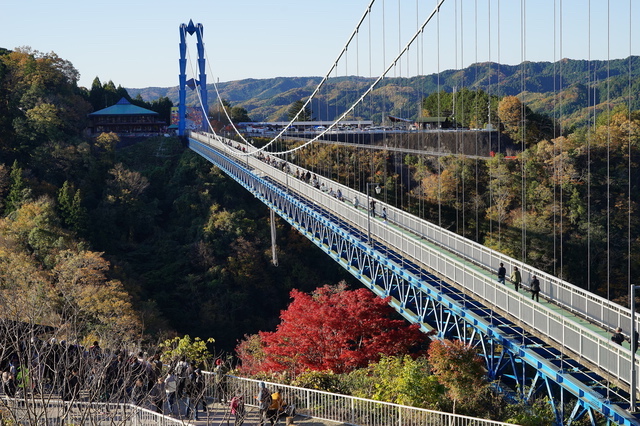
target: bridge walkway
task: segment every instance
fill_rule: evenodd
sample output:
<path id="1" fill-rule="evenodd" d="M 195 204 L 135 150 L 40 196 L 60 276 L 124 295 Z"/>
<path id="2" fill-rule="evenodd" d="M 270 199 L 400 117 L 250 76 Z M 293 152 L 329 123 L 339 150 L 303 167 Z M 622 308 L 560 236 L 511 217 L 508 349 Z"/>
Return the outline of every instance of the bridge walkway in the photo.
<path id="1" fill-rule="evenodd" d="M 177 416 L 171 416 L 182 420 L 192 426 L 207 426 L 211 425 L 224 426 L 234 424 L 235 416 L 231 414 L 227 404 L 212 403 L 207 406 L 207 412 L 199 411 L 199 420 L 188 420 L 183 417 Z M 329 426 L 344 425 L 344 423 L 314 418 L 300 415 L 296 415 L 293 419 L 293 424 L 309 426 Z M 247 406 L 246 413 L 243 424 L 248 426 L 260 424 L 259 412 L 256 407 Z M 274 424 L 279 425 L 285 425 L 286 419 L 282 417 Z M 182 412 L 184 415 L 184 406 Z"/>
<path id="2" fill-rule="evenodd" d="M 596 366 L 588 367 L 572 359 L 572 353 L 565 353 L 566 349 L 547 342 L 544 336 L 512 316 L 503 316 L 492 307 L 485 306 L 465 293 L 465 289 L 447 280 L 447 288 L 440 289 L 449 297 L 459 302 L 467 310 L 485 319 L 505 336 L 519 342 L 536 356 L 554 366 L 560 371 L 569 371 L 580 382 L 602 397 L 608 399 L 613 396 L 610 382 L 619 382 L 613 377 L 605 377 Z M 368 236 L 362 231 L 323 207 L 292 190 L 276 180 L 266 176 L 263 178 L 287 193 L 298 202 L 311 208 L 361 241 L 366 241 Z M 380 216 L 371 219 L 391 227 L 411 238 L 457 261 L 497 282 L 495 273 L 428 240 L 417 235 L 387 219 L 386 223 Z M 426 265 L 415 265 L 386 245 L 384 241 L 374 238 L 371 246 L 402 267 L 428 279 L 433 274 Z M 610 338 L 610 333 L 582 317 L 555 304 L 544 295 L 540 295 L 540 304 L 562 316 L 587 328 L 606 339 Z M 624 409 L 628 409 L 628 393 L 624 389 L 626 385 L 619 383 L 623 388 L 615 390 L 620 398 L 619 406 Z M 525 283 L 521 287 L 522 293 L 530 290 Z M 516 291 L 511 284 L 506 284 L 510 291 Z M 343 202 L 355 207 L 351 201 L 346 200 Z M 625 341 L 624 346 L 630 350 L 630 344 Z M 340 253 L 332 252 L 337 257 Z M 395 304 L 401 304 L 396 299 Z M 358 208 L 366 212 L 365 208 Z"/>
<path id="3" fill-rule="evenodd" d="M 554 381 L 581 399 L 581 407 L 592 407 L 615 418 L 626 424 L 638 424 L 638 417 L 628 412 L 629 396 L 623 376 L 629 374 L 627 369 L 619 367 L 630 364 L 629 348 L 612 344 L 606 330 L 565 308 L 552 303 L 541 293 L 541 302 L 533 302 L 524 293 L 516 293 L 511 285 L 498 285 L 494 272 L 478 264 L 478 260 L 465 257 L 422 236 L 390 221 L 381 225 L 382 218 L 374 218 L 375 232 L 368 228 L 367 210 L 355 212 L 353 204 L 348 201 L 338 201 L 290 175 L 260 160 L 244 156 L 238 158 L 228 144 L 215 149 L 210 138 L 204 145 L 196 139 L 198 145 L 190 147 L 219 166 L 288 221 L 381 297 L 392 296 L 391 305 L 410 321 L 419 324 L 426 331 L 436 329 L 441 337 L 448 337 L 450 316 L 457 317 L 455 327 L 460 327 L 463 322 L 484 335 L 490 336 L 510 354 L 506 362 L 500 353 L 485 350 L 490 377 L 512 377 L 520 388 L 548 386 L 547 380 Z M 332 240 L 337 237 L 350 241 L 351 248 L 373 258 L 392 269 L 409 272 L 413 277 L 407 286 L 384 283 L 385 289 L 378 286 L 378 277 L 359 269 L 344 257 L 344 248 Z M 440 324 L 425 324 L 425 299 L 436 299 L 449 316 L 437 318 Z M 443 265 L 453 267 L 454 274 L 429 267 L 429 250 L 449 260 Z M 565 334 L 573 338 L 572 343 L 588 344 L 588 356 L 600 360 L 598 364 L 566 345 Z M 605 368 L 598 368 L 601 361 L 619 369 L 621 380 Z M 310 212 L 317 218 L 303 226 L 293 216 L 309 221 L 304 215 Z M 424 265 L 421 256 L 414 256 L 418 246 L 428 248 Z M 513 373 L 499 370 L 499 364 L 513 363 Z M 396 239 L 394 244 L 387 244 L 385 229 Z M 238 163 L 225 161 L 227 153 Z M 355 193 L 363 200 L 364 194 L 352 191 L 347 200 Z M 207 151 L 218 152 L 222 157 L 211 156 Z M 326 227 L 334 237 L 319 229 Z M 373 239 L 367 244 L 370 231 Z M 462 284 L 453 284 L 460 278 Z M 250 171 L 249 176 L 241 168 Z M 413 300 L 406 296 L 409 291 Z"/>

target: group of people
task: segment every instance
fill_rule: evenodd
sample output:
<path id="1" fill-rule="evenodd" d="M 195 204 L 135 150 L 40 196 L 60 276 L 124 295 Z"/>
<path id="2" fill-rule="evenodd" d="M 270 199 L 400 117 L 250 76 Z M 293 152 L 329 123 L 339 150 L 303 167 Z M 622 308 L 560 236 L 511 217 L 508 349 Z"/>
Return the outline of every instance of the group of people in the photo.
<path id="1" fill-rule="evenodd" d="M 21 343 L 14 351 L 5 350 L 11 345 L 2 346 L 0 365 L 3 393 L 10 397 L 25 397 L 32 394 L 57 394 L 64 402 L 85 401 L 130 403 L 154 409 L 158 412 L 180 415 L 180 403 L 186 407 L 185 417 L 198 419 L 198 410 L 206 411 L 205 395 L 205 377 L 198 366 L 184 358 L 175 360 L 164 366 L 159 354 L 148 356 L 144 353 L 128 354 L 122 350 L 113 351 L 101 348 L 97 341 L 89 348 L 54 339 L 44 340 L 32 339 Z"/>
<path id="2" fill-rule="evenodd" d="M 263 426 L 267 423 L 273 425 L 277 423 L 282 416 L 293 417 L 294 413 L 294 406 L 286 404 L 278 388 L 272 394 L 264 382 L 259 382 L 259 391 L 255 398 L 256 399 L 259 412 L 259 425 Z M 247 414 L 245 406 L 244 396 L 240 391 L 230 400 L 230 405 L 231 413 L 234 417 L 234 426 L 242 426 Z"/>
<path id="3" fill-rule="evenodd" d="M 157 376 L 156 382 L 146 395 L 142 383 L 138 398 L 134 398 L 133 402 L 141 406 L 148 394 L 151 402 L 158 413 L 166 414 L 164 408 L 166 403 L 167 409 L 166 413 L 173 415 L 180 415 L 180 401 L 184 399 L 186 410 L 185 416 L 199 421 L 198 410 L 202 405 L 202 411 L 207 413 L 207 406 L 204 398 L 205 388 L 205 379 L 200 368 L 197 368 L 196 363 L 188 363 L 184 357 L 170 366 L 166 374 Z"/>
<path id="4" fill-rule="evenodd" d="M 640 339 L 640 334 L 636 331 L 633 339 L 624 335 L 621 327 L 617 327 L 611 336 L 611 340 L 615 343 L 622 345 L 624 341 L 629 341 L 634 352 L 638 350 L 638 343 Z M 533 300 L 539 301 L 539 294 L 541 289 L 539 280 L 536 275 L 533 275 L 530 284 L 530 289 Z M 517 265 L 513 270 L 510 276 L 510 280 L 514 285 L 517 292 L 522 284 L 522 277 Z M 497 272 L 498 282 L 505 285 L 507 270 L 501 262 Z"/>
<path id="5" fill-rule="evenodd" d="M 2 381 L 2 392 L 9 397 L 29 397 L 33 394 L 52 395 L 70 403 L 83 401 L 92 402 L 130 403 L 154 410 L 158 413 L 179 416 L 189 419 L 199 420 L 199 414 L 208 412 L 205 396 L 207 389 L 213 390 L 214 400 L 229 405 L 237 426 L 242 425 L 246 416 L 244 397 L 238 393 L 229 402 L 226 381 L 227 368 L 221 358 L 216 361 L 213 373 L 205 377 L 198 364 L 182 357 L 163 363 L 158 353 L 148 357 L 144 352 L 129 354 L 123 350 L 114 351 L 101 348 L 98 342 L 87 348 L 77 344 L 69 344 L 63 341 L 31 339 L 20 343 L 13 351 L 10 344 L 0 344 L 0 374 Z M 294 417 L 294 406 L 285 402 L 279 389 L 271 392 L 262 381 L 256 399 L 260 414 L 260 424 L 276 424 L 281 417 Z M 68 404 L 69 410 L 74 405 Z"/>
<path id="6" fill-rule="evenodd" d="M 539 294 L 541 289 L 540 282 L 537 276 L 533 275 L 529 285 L 533 300 L 539 301 Z M 519 268 L 515 266 L 510 276 L 510 280 L 514 285 L 516 291 L 518 291 L 522 285 L 522 276 Z M 506 284 L 506 269 L 501 262 L 497 272 L 498 282 L 502 284 Z"/>
<path id="7" fill-rule="evenodd" d="M 294 408 L 292 405 L 288 405 L 284 400 L 278 388 L 272 394 L 264 382 L 260 382 L 258 395 L 256 397 L 259 409 L 260 425 L 261 426 L 265 425 L 268 421 L 273 426 L 282 416 L 293 417 L 294 415 Z M 239 425 L 236 421 L 236 426 L 240 426 Z"/>
<path id="8" fill-rule="evenodd" d="M 336 190 L 320 182 L 317 176 L 309 171 L 299 170 L 301 169 L 297 168 L 293 174 L 296 178 L 336 198 L 341 201 L 345 201 L 345 198 L 340 188 Z M 257 155 L 258 159 L 268 164 L 281 169 L 287 173 L 291 173 L 291 169 L 289 165 L 286 161 L 276 159 L 267 155 L 266 156 L 261 150 Z M 372 217 L 376 218 L 376 201 L 372 199 L 369 207 Z M 380 216 L 385 224 L 387 221 L 387 214 L 386 207 L 383 207 Z M 356 209 L 360 207 L 360 202 L 356 195 L 354 197 L 353 204 Z M 244 147 L 238 144 L 236 148 L 237 149 L 245 152 Z"/>

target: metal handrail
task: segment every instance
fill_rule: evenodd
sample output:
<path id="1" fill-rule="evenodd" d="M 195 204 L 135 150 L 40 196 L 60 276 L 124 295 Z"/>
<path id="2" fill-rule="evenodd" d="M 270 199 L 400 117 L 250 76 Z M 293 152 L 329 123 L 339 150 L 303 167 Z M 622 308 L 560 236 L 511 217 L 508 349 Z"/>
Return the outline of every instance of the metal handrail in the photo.
<path id="1" fill-rule="evenodd" d="M 297 414 L 323 420 L 353 425 L 366 426 L 393 425 L 413 426 L 436 425 L 476 426 L 505 426 L 511 424 L 490 420 L 407 406 L 328 392 L 269 382 L 264 382 L 267 388 L 272 392 L 278 389 L 285 403 L 295 405 L 295 410 Z M 245 405 L 255 406 L 255 398 L 258 394 L 260 380 L 251 379 L 228 375 L 225 384 L 227 395 L 244 394 Z M 203 374 L 213 374 L 204 371 Z"/>
<path id="2" fill-rule="evenodd" d="M 372 235 L 379 241 L 383 241 L 403 255 L 421 265 L 427 265 L 441 276 L 458 283 L 474 294 L 476 298 L 501 309 L 526 323 L 562 346 L 567 348 L 626 383 L 630 383 L 630 351 L 610 341 L 587 327 L 542 305 L 535 303 L 509 287 L 499 284 L 492 276 L 474 269 L 468 263 L 450 256 L 446 256 L 439 250 L 418 238 L 409 236 L 400 229 L 386 225 L 377 220 L 372 221 L 366 212 L 355 209 L 350 205 L 327 194 L 254 157 L 244 155 L 239 161 L 245 166 L 253 169 L 253 176 L 256 180 L 260 174 L 313 201 L 316 205 L 334 213 L 365 233 L 370 225 Z M 233 156 L 238 152 L 227 143 L 210 136 L 191 134 L 194 139 Z M 582 306 L 598 298 L 578 291 L 573 291 L 570 298 L 573 302 L 572 306 Z M 400 224 L 401 229 L 409 229 L 406 223 L 399 223 L 395 210 L 388 210 L 395 213 L 388 218 L 395 224 Z M 332 182 L 332 186 L 340 188 L 347 197 L 354 193 L 363 194 Z M 599 307 L 621 308 L 616 304 L 600 302 Z M 542 296 L 558 293 L 558 289 L 544 292 Z M 566 283 L 565 289 L 571 291 L 576 287 Z M 441 230 L 443 236 L 449 235 Z M 413 218 L 416 223 L 421 220 Z M 624 309 L 616 309 L 622 313 Z"/>
<path id="3" fill-rule="evenodd" d="M 54 397 L 38 398 L 13 398 L 3 395 L 0 401 L 0 407 L 10 411 L 9 419 L 15 420 L 17 424 L 32 424 L 33 420 L 38 418 L 38 424 L 56 424 L 65 418 L 69 424 L 79 423 L 96 425 L 105 424 L 124 424 L 136 426 L 148 425 L 171 426 L 190 426 L 191 424 L 183 419 L 173 418 L 133 404 L 125 403 L 106 403 L 94 401 L 84 401 L 80 400 L 66 401 Z"/>

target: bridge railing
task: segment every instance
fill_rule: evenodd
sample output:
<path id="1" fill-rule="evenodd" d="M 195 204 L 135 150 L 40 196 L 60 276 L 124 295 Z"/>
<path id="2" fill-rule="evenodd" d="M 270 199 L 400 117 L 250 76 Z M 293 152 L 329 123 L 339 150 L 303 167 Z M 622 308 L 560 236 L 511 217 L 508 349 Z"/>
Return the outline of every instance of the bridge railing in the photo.
<path id="1" fill-rule="evenodd" d="M 268 389 L 273 393 L 278 388 L 286 404 L 294 404 L 297 414 L 344 424 L 364 426 L 391 426 L 395 425 L 412 426 L 438 425 L 473 426 L 490 426 L 509 425 L 505 423 L 406 406 L 303 388 L 273 383 L 265 382 Z M 233 376 L 227 376 L 227 388 L 230 395 L 239 394 L 244 395 L 245 404 L 255 406 L 255 398 L 259 391 L 259 380 L 250 379 Z"/>
<path id="2" fill-rule="evenodd" d="M 421 219 L 394 207 L 384 204 L 387 208 L 388 214 L 393 222 L 413 233 L 426 239 L 495 274 L 501 262 L 508 268 L 516 266 L 520 269 L 524 285 L 530 282 L 533 275 L 537 276 L 541 283 L 541 295 L 556 304 L 586 319 L 605 330 L 611 331 L 620 325 L 630 330 L 631 310 L 568 282 L 480 244 L 465 238 L 453 232 Z"/>
<path id="3" fill-rule="evenodd" d="M 534 274 L 539 278 L 541 285 L 541 295 L 556 304 L 608 331 L 612 331 L 619 326 L 630 333 L 631 327 L 631 313 L 630 309 L 610 301 L 587 290 L 490 248 L 461 236 L 453 232 L 376 199 L 378 215 L 385 206 L 389 220 L 418 236 L 426 239 L 495 274 L 501 262 L 508 268 L 517 266 L 521 272 L 523 283 L 527 286 Z M 362 203 L 366 196 L 365 194 L 331 180 L 331 185 L 342 192 L 346 200 L 352 201 L 356 195 Z M 640 330 L 640 314 L 636 313 L 636 330 Z M 363 206 L 366 210 L 369 206 Z"/>
<path id="4" fill-rule="evenodd" d="M 380 221 L 370 219 L 366 209 L 355 209 L 349 204 L 325 193 L 260 160 L 249 156 L 238 158 L 238 162 L 253 168 L 253 172 L 269 178 L 310 200 L 318 206 L 328 210 L 361 231 L 364 236 L 369 229 L 373 238 L 383 242 L 419 265 L 425 265 L 442 277 L 460 284 L 478 300 L 490 306 L 495 306 L 519 319 L 561 346 L 570 350 L 628 384 L 630 380 L 631 354 L 629 350 L 612 342 L 590 329 L 532 300 L 509 286 L 501 285 L 490 275 L 471 266 L 466 262 L 444 254 L 438 247 L 428 244 Z M 199 135 L 196 139 L 222 150 L 226 150 L 233 156 L 237 151 L 218 141 Z M 417 276 L 412 285 L 420 287 L 427 286 Z M 344 188 L 343 194 L 352 194 L 352 190 Z M 396 221 L 398 217 L 393 215 L 390 220 Z M 576 293 L 574 298 L 579 298 L 580 294 Z M 404 265 L 395 265 L 400 269 Z M 640 365 L 640 358 L 635 364 Z M 334 188 L 339 185 L 332 183 Z"/>
<path id="5" fill-rule="evenodd" d="M 191 424 L 181 419 L 172 418 L 132 404 L 120 403 L 108 403 L 77 401 L 65 401 L 54 398 L 11 398 L 4 395 L 0 400 L 0 408 L 8 411 L 10 415 L 5 415 L 5 420 L 10 421 L 15 420 L 16 424 L 85 424 L 101 426 L 118 425 L 147 426 L 176 426 L 180 425 L 185 426 Z"/>
<path id="6" fill-rule="evenodd" d="M 608 331 L 612 331 L 619 326 L 631 333 L 631 314 L 630 310 L 582 288 L 476 242 L 470 240 L 430 222 L 416 217 L 398 208 L 376 200 L 378 216 L 383 206 L 387 211 L 388 220 L 412 233 L 448 250 L 469 261 L 495 274 L 501 262 L 508 268 L 516 266 L 520 269 L 524 285 L 530 282 L 533 274 L 539 278 L 541 285 L 540 294 L 556 305 L 560 306 Z M 299 187 L 299 185 L 294 185 L 295 178 L 272 167 L 264 168 L 265 163 L 252 157 L 241 159 L 275 178 L 282 184 Z M 321 177 L 323 181 L 328 181 L 336 191 L 340 189 L 345 199 L 351 202 L 357 196 L 364 210 L 369 208 L 366 204 L 366 194 L 325 178 Z M 636 330 L 640 330 L 640 314 L 636 313 Z M 232 155 L 238 152 L 229 145 L 225 145 Z M 307 172 L 302 167 L 294 166 L 298 169 Z M 281 172 L 273 175 L 273 171 Z"/>

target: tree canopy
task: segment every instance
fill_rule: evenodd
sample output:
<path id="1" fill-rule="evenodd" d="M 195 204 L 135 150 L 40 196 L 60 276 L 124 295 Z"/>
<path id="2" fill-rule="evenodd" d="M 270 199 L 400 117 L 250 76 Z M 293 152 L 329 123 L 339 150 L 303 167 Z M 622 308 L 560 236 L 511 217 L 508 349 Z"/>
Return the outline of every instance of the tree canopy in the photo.
<path id="1" fill-rule="evenodd" d="M 287 112 L 287 119 L 290 121 L 295 119 L 295 121 L 312 121 L 314 120 L 312 111 L 308 104 L 306 107 L 303 100 L 298 100 L 293 103 L 289 108 Z"/>
<path id="2" fill-rule="evenodd" d="M 307 370 L 327 370 L 340 373 L 367 366 L 370 362 L 379 360 L 382 355 L 394 355 L 419 350 L 426 339 L 417 325 L 409 325 L 404 320 L 391 318 L 393 311 L 388 305 L 388 300 L 378 298 L 367 289 L 347 290 L 344 285 L 321 287 L 309 294 L 296 290 L 291 291 L 292 302 L 280 315 L 281 321 L 274 332 L 259 332 L 259 347 L 247 352 L 247 345 L 255 344 L 254 340 L 248 339 L 241 343 L 237 351 L 243 364 L 255 371 L 285 372 L 293 377 Z M 263 358 L 256 363 L 256 353 L 263 353 Z"/>

